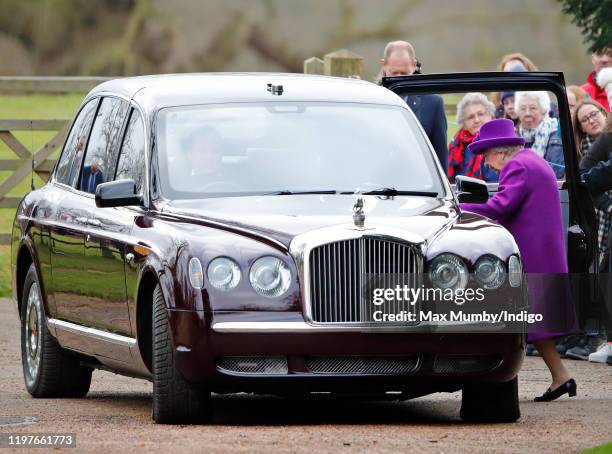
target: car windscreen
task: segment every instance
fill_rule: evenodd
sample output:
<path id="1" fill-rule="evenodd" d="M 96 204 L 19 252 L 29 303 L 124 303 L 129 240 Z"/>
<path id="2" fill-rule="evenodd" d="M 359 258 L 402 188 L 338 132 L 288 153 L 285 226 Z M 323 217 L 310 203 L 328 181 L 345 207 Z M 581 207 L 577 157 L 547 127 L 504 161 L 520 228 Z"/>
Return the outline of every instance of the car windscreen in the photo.
<path id="1" fill-rule="evenodd" d="M 399 191 L 444 195 L 444 187 L 428 143 L 412 115 L 403 107 L 367 104 L 318 102 L 298 103 L 238 103 L 161 108 L 157 116 L 157 151 L 162 193 L 169 199 L 181 199 L 252 194 L 295 193 L 324 191 L 345 192 L 366 192 L 389 188 Z"/>

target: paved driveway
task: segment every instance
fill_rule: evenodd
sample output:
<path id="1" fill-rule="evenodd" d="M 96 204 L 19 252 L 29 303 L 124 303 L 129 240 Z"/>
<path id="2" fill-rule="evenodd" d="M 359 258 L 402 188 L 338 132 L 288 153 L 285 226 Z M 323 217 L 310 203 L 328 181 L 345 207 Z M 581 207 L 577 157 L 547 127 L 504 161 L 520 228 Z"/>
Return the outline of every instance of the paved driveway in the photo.
<path id="1" fill-rule="evenodd" d="M 527 358 L 520 376 L 520 390 L 522 417 L 516 424 L 480 425 L 463 424 L 459 419 L 460 393 L 433 395 L 406 402 L 388 402 L 321 400 L 292 400 L 244 395 L 216 397 L 215 421 L 209 426 L 161 426 L 151 423 L 150 412 L 152 387 L 150 383 L 101 371 L 94 372 L 91 390 L 85 399 L 33 399 L 26 392 L 23 384 L 19 348 L 19 331 L 17 314 L 7 299 L 0 301 L 0 421 L 8 421 L 7 416 L 28 416 L 33 423 L 28 425 L 0 426 L 0 432 L 37 433 L 45 434 L 64 432 L 76 433 L 78 452 L 177 452 L 183 454 L 194 452 L 302 452 L 307 453 L 364 451 L 373 452 L 518 452 L 573 452 L 612 440 L 612 366 L 568 360 L 569 369 L 578 382 L 578 397 L 571 399 L 565 397 L 556 402 L 535 404 L 530 400 L 548 386 L 548 373 L 541 358 Z"/>

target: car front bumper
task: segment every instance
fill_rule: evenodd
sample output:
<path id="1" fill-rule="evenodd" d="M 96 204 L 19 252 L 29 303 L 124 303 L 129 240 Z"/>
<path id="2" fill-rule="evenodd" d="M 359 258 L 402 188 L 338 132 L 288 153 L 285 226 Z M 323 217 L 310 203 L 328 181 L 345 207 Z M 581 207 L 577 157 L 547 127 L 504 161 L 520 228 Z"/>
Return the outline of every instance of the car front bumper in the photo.
<path id="1" fill-rule="evenodd" d="M 478 381 L 506 382 L 517 375 L 524 357 L 525 334 L 495 333 L 451 333 L 444 327 L 388 327 L 314 326 L 305 322 L 300 312 L 216 312 L 169 310 L 177 366 L 181 374 L 189 381 L 217 392 L 253 391 L 258 392 L 289 393 L 297 392 L 374 391 L 404 390 L 417 387 L 445 390 L 459 389 L 463 383 Z"/>

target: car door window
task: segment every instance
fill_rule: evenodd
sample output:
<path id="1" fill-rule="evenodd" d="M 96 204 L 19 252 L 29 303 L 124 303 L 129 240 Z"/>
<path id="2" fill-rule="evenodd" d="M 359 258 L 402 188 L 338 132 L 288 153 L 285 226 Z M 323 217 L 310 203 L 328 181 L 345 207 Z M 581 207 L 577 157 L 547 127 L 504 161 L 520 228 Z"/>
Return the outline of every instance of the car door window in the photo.
<path id="1" fill-rule="evenodd" d="M 82 108 L 74 122 L 60 158 L 55 174 L 55 181 L 74 187 L 87 141 L 92 122 L 95 114 L 99 99 L 97 98 L 90 101 Z"/>
<path id="2" fill-rule="evenodd" d="M 558 117 L 558 102 L 553 92 L 532 90 L 520 91 L 495 92 L 440 93 L 444 103 L 444 109 L 448 126 L 447 141 L 449 151 L 448 162 L 448 177 L 452 183 L 457 175 L 465 175 L 481 179 L 489 183 L 498 182 L 498 172 L 486 165 L 484 156 L 474 156 L 467 148 L 483 124 L 495 118 L 505 118 L 513 121 L 516 134 L 525 140 L 525 148 L 530 148 L 546 161 L 559 181 L 564 181 L 566 166 L 562 138 L 562 127 Z M 501 97 L 501 101 L 496 100 Z"/>
<path id="3" fill-rule="evenodd" d="M 127 126 L 118 161 L 115 176 L 115 180 L 129 178 L 133 179 L 136 185 L 136 192 L 141 195 L 144 183 L 145 173 L 145 141 L 144 124 L 138 111 L 133 109 Z"/>
<path id="4" fill-rule="evenodd" d="M 88 143 L 86 147 L 86 152 L 79 185 L 79 189 L 85 192 L 94 193 L 98 184 L 108 180 L 110 165 L 114 161 L 118 139 L 128 107 L 127 103 L 117 98 L 108 97 L 103 99 L 97 113 Z"/>

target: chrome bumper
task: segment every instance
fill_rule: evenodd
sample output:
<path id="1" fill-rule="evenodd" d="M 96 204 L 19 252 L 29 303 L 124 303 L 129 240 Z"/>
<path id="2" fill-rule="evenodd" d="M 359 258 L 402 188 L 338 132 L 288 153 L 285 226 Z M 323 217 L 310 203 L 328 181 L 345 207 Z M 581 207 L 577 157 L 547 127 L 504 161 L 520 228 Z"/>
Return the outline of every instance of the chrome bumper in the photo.
<path id="1" fill-rule="evenodd" d="M 433 324 L 424 323 L 409 326 L 395 325 L 333 324 L 309 324 L 303 321 L 279 321 L 267 322 L 263 321 L 243 322 L 224 322 L 212 322 L 212 331 L 219 333 L 313 333 L 322 332 L 326 333 L 341 332 L 348 332 L 357 333 L 361 332 L 382 333 L 424 333 L 479 332 L 499 332 L 507 326 L 503 323 L 491 324 L 493 323 L 481 324 L 454 322 L 441 322 Z"/>

